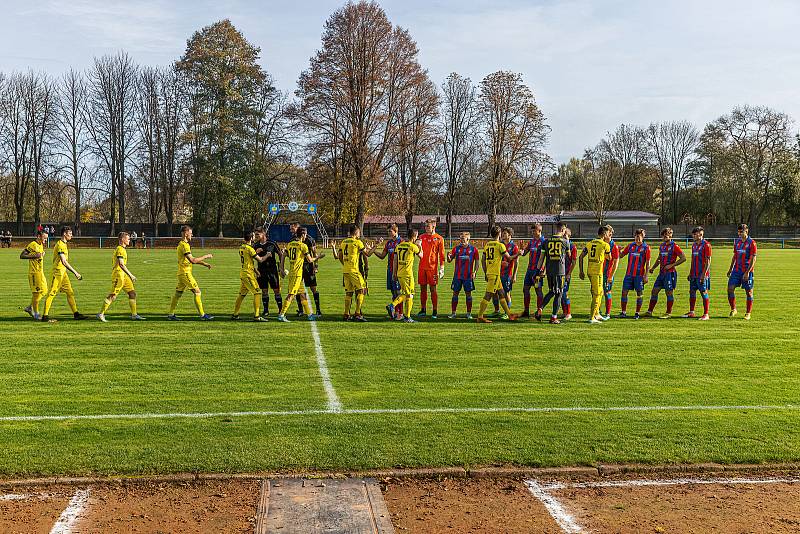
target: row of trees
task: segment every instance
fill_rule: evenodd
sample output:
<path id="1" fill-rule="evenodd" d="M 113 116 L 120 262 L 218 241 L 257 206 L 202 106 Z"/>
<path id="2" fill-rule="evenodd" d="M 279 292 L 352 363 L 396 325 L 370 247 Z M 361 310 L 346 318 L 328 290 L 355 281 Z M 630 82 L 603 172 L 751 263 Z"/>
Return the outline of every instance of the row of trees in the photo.
<path id="1" fill-rule="evenodd" d="M 782 225 L 796 224 L 800 197 L 800 136 L 792 133 L 792 123 L 788 115 L 763 107 L 742 106 L 708 124 L 702 132 L 687 121 L 655 123 L 645 127 L 622 125 L 595 146 L 585 150 L 582 158 L 575 158 L 559 167 L 554 180 L 560 191 L 560 204 L 566 209 L 583 208 L 593 210 L 599 220 L 607 211 L 615 209 L 637 209 L 657 212 L 665 224 L 692 221 L 711 223 L 747 222 L 752 228 L 764 224 Z"/>
<path id="2" fill-rule="evenodd" d="M 224 225 L 248 226 L 258 222 L 267 202 L 303 198 L 319 203 L 322 215 L 338 234 L 343 223 L 362 224 L 368 213 L 401 213 L 409 225 L 415 213 L 443 212 L 449 226 L 454 213 L 486 212 L 492 225 L 498 212 L 530 212 L 589 209 L 601 220 L 610 209 L 637 209 L 658 212 L 665 223 L 712 217 L 715 222 L 749 221 L 751 225 L 796 221 L 800 215 L 800 146 L 787 115 L 765 108 L 743 106 L 707 125 L 702 132 L 686 121 L 637 126 L 622 125 L 580 156 L 556 168 L 545 150 L 550 130 L 530 88 L 517 73 L 498 71 L 476 83 L 454 72 L 438 85 L 419 63 L 417 45 L 407 30 L 392 24 L 378 4 L 361 1 L 337 9 L 326 22 L 320 47 L 301 74 L 293 98 L 277 90 L 268 72 L 258 64 L 260 53 L 227 19 L 202 29 L 189 38 L 185 52 L 171 67 L 157 68 L 137 65 L 125 52 L 98 58 L 87 72 L 70 71 L 58 79 L 32 72 L 0 78 L 0 219 L 22 221 L 111 222 L 111 233 L 131 222 L 167 223 L 191 221 L 203 231 L 221 234 Z"/>

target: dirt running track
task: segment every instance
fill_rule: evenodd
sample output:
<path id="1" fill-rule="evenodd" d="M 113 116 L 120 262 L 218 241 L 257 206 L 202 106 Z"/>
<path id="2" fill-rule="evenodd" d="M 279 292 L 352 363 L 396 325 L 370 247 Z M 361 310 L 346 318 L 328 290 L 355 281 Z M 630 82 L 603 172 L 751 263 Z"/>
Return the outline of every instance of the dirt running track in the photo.
<path id="1" fill-rule="evenodd" d="M 451 478 L 387 478 L 382 481 L 384 497 L 397 532 L 584 533 L 762 532 L 777 533 L 800 532 L 800 473 L 760 474 L 753 476 L 716 473 L 683 479 L 636 476 L 573 479 Z M 3 486 L 0 490 L 0 533 L 54 532 L 153 533 L 192 532 L 234 533 L 254 531 L 260 481 L 238 479 L 161 483 L 130 481 L 87 485 Z"/>

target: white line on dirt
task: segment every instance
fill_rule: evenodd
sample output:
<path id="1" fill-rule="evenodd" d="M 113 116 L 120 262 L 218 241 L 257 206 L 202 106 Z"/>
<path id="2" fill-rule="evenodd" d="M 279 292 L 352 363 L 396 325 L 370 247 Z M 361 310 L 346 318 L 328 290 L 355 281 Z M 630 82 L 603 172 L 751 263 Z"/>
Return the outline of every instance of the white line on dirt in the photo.
<path id="1" fill-rule="evenodd" d="M 338 413 L 342 411 L 342 406 L 337 394 L 333 386 L 323 350 L 316 322 L 310 322 L 312 334 L 314 341 L 316 356 L 319 371 L 327 397 L 328 403 L 328 412 Z"/>
<path id="2" fill-rule="evenodd" d="M 50 534 L 71 534 L 73 530 L 80 518 L 88 501 L 89 493 L 89 489 L 84 490 L 77 490 L 67 506 L 51 529 Z"/>
<path id="3" fill-rule="evenodd" d="M 704 479 L 692 478 L 660 479 L 640 479 L 616 481 L 608 481 L 577 483 L 559 483 L 544 484 L 536 483 L 545 491 L 549 491 L 565 489 L 631 487 L 656 486 L 702 485 L 715 484 L 740 484 L 747 485 L 770 484 L 800 484 L 800 478 L 765 478 L 761 479 L 751 478 L 716 478 Z"/>
<path id="4" fill-rule="evenodd" d="M 329 398 L 329 408 L 314 410 L 203 412 L 136 413 L 108 414 L 40 415 L 8 416 L 0 416 L 0 422 L 60 421 L 73 420 L 159 419 L 188 418 L 206 418 L 269 417 L 327 415 L 421 414 L 435 414 L 439 413 L 456 414 L 507 413 L 551 413 L 600 412 L 697 411 L 755 411 L 800 410 L 800 405 L 703 405 L 669 406 L 567 407 L 494 407 L 388 408 L 366 409 L 344 409 L 333 391 L 334 396 Z"/>
<path id="5" fill-rule="evenodd" d="M 525 483 L 531 494 L 535 496 L 545 507 L 551 516 L 565 533 L 570 534 L 580 534 L 584 532 L 573 516 L 564 507 L 558 500 L 550 494 L 537 482 L 529 479 Z"/>
<path id="6" fill-rule="evenodd" d="M 3 494 L 5 495 L 0 495 L 0 501 L 6 501 L 23 500 L 27 499 L 31 497 L 31 495 L 27 494 Z"/>

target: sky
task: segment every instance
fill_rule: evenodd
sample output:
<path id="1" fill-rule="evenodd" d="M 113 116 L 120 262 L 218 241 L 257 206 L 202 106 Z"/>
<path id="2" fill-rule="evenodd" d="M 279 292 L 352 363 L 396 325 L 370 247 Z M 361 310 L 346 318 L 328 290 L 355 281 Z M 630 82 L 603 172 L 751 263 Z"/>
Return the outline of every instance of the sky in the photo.
<path id="1" fill-rule="evenodd" d="M 800 2 L 789 0 L 627 0 L 475 0 L 385 0 L 380 2 L 392 23 L 406 27 L 419 44 L 421 63 L 439 85 L 451 71 L 478 81 L 496 70 L 521 72 L 552 128 L 548 152 L 558 164 L 578 155 L 622 123 L 646 125 L 654 121 L 688 119 L 700 127 L 742 104 L 763 105 L 778 109 L 800 121 Z M 193 31 L 228 17 L 249 41 L 262 49 L 261 63 L 282 90 L 293 93 L 297 78 L 319 46 L 324 22 L 344 2 L 315 0 L 275 1 L 235 0 L 0 0 L 0 72 L 35 70 L 58 75 L 70 68 L 83 69 L 90 67 L 94 57 L 125 50 L 141 64 L 166 65 L 180 57 Z"/>

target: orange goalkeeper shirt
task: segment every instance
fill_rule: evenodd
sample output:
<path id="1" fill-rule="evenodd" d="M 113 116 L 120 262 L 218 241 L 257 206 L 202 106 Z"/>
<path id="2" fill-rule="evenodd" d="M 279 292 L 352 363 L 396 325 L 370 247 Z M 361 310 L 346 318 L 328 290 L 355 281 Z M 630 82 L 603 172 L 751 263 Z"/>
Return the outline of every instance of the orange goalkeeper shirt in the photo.
<path id="1" fill-rule="evenodd" d="M 419 271 L 423 271 L 432 272 L 437 270 L 439 265 L 444 265 L 445 261 L 444 246 L 444 242 L 443 237 L 436 233 L 431 234 L 423 233 L 420 237 L 423 254 L 419 264 Z"/>

